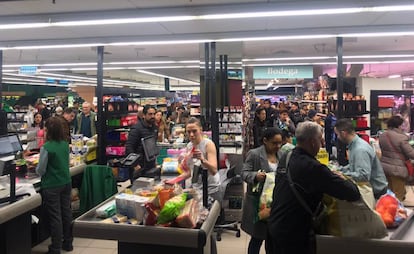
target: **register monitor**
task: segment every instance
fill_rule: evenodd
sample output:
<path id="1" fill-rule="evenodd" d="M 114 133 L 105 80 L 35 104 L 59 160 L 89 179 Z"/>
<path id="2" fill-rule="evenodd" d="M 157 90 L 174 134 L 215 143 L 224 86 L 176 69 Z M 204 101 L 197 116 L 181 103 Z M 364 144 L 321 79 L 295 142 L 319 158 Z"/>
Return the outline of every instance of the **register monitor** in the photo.
<path id="1" fill-rule="evenodd" d="M 23 149 L 17 134 L 7 134 L 9 135 L 0 136 L 0 158 L 3 157 L 14 155 L 18 152 L 22 152 L 24 150 Z"/>
<path id="2" fill-rule="evenodd" d="M 154 136 L 150 136 L 148 137 L 142 138 L 142 143 L 145 154 L 145 157 L 148 162 L 153 161 L 155 161 L 159 153 L 159 151 L 156 145 L 156 140 Z"/>

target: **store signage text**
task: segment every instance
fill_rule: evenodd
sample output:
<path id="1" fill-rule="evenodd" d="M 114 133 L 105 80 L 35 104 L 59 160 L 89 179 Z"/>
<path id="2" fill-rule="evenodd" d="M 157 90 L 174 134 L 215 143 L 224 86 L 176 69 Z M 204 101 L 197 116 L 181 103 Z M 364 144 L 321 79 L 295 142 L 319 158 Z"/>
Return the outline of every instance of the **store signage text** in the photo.
<path id="1" fill-rule="evenodd" d="M 19 74 L 24 74 L 29 75 L 36 74 L 38 70 L 37 66 L 21 66 L 19 69 Z"/>
<path id="2" fill-rule="evenodd" d="M 254 79 L 264 79 L 285 78 L 295 79 L 306 78 L 313 78 L 313 66 L 257 66 L 259 67 L 254 67 L 253 74 Z"/>

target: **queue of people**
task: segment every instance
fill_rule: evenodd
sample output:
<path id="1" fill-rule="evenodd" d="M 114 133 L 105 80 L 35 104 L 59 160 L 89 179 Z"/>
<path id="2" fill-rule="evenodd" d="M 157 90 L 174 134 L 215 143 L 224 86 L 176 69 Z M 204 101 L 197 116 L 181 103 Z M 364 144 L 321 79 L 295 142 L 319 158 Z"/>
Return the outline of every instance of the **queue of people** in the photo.
<path id="1" fill-rule="evenodd" d="M 316 210 L 321 201 L 323 195 L 327 194 L 340 200 L 355 201 L 360 199 L 360 193 L 354 181 L 370 183 L 376 199 L 391 189 L 401 201 L 405 198 L 405 184 L 408 174 L 404 163 L 406 159 L 414 159 L 414 149 L 408 144 L 408 138 L 401 129 L 404 120 L 399 116 L 394 116 L 388 120 L 388 130 L 379 137 L 382 154 L 381 160 L 370 145 L 358 136 L 350 119 L 341 119 L 336 122 L 334 129 L 337 138 L 348 146 L 348 165 L 339 167 L 339 172 L 332 171 L 315 158 L 323 144 L 323 130 L 319 122 L 319 117 L 316 111 L 305 108 L 296 103 L 291 103 L 291 109 L 272 110 L 269 101 L 264 101 L 263 106 L 256 109 L 253 128 L 254 138 L 254 148 L 247 153 L 241 175 L 247 186 L 243 206 L 242 229 L 251 236 L 248 248 L 248 254 L 259 254 L 264 240 L 266 253 L 316 253 L 316 240 L 312 225 L 312 217 L 298 200 L 291 186 L 291 181 L 311 210 Z M 126 153 L 145 154 L 142 144 L 142 138 L 153 136 L 156 143 L 171 138 L 171 128 L 176 124 L 185 124 L 185 132 L 189 140 L 186 151 L 191 151 L 194 160 L 189 160 L 189 171 L 184 174 L 194 187 L 201 184 L 200 169 L 208 171 L 208 195 L 214 199 L 218 199 L 218 187 L 220 183 L 218 174 L 217 149 L 212 141 L 202 136 L 202 124 L 198 118 L 190 118 L 180 106 L 165 116 L 153 106 L 145 106 L 137 124 L 131 129 L 126 146 Z M 59 218 L 51 195 L 57 193 L 62 196 L 62 202 L 66 202 L 68 181 L 66 174 L 67 167 L 56 168 L 56 163 L 66 163 L 66 157 L 60 155 L 54 160 L 43 159 L 46 163 L 39 163 L 38 173 L 42 175 L 42 185 L 45 189 L 43 194 L 54 223 L 58 229 L 53 232 L 50 253 L 62 249 L 72 250 L 72 238 L 67 226 L 67 211 L 66 203 L 62 203 Z M 71 123 L 75 124 L 73 132 L 90 136 L 96 134 L 95 117 L 89 103 L 84 103 L 80 113 L 68 108 L 46 120 L 45 145 L 41 150 L 41 159 L 54 155 L 54 147 L 66 147 L 71 133 Z M 267 173 L 274 173 L 276 178 L 272 204 L 262 220 L 255 220 L 257 209 L 257 200 L 261 190 L 256 187 L 265 181 Z M 131 172 L 131 179 L 145 175 L 145 171 L 155 167 L 155 161 L 148 161 L 142 156 L 135 170 Z M 34 127 L 43 129 L 42 114 L 34 116 Z M 60 183 L 56 186 L 49 184 L 50 175 L 59 174 Z M 46 131 L 59 123 L 62 128 L 60 132 Z M 296 138 L 296 147 L 292 143 L 292 137 Z M 56 192 L 52 187 L 60 189 Z M 287 177 L 288 171 L 291 179 Z"/>

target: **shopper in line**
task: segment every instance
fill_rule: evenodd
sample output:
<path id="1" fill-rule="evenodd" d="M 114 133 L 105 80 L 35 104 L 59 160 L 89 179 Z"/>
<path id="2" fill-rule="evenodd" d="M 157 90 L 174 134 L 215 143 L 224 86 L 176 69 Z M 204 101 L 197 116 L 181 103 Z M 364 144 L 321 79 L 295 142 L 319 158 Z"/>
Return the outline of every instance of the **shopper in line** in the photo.
<path id="1" fill-rule="evenodd" d="M 273 123 L 276 118 L 277 118 L 276 110 L 271 107 L 271 100 L 269 99 L 265 99 L 263 102 L 263 107 L 266 111 L 266 121 L 268 126 L 273 126 Z"/>
<path id="2" fill-rule="evenodd" d="M 191 171 L 189 171 L 183 174 L 187 179 L 191 179 L 191 184 L 193 187 L 200 188 L 202 187 L 202 173 L 198 170 L 207 170 L 208 174 L 207 183 L 208 181 L 208 195 L 214 199 L 219 199 L 219 190 L 220 178 L 218 173 L 217 156 L 217 152 L 215 144 L 210 139 L 203 137 L 201 121 L 193 116 L 187 122 L 186 131 L 189 141 L 187 147 L 187 151 L 192 153 L 194 159 L 188 160 L 188 165 Z"/>
<path id="3" fill-rule="evenodd" d="M 81 113 L 77 115 L 76 128 L 76 133 L 79 134 L 84 134 L 82 135 L 89 138 L 91 137 L 95 135 L 96 135 L 96 122 L 95 124 L 96 118 L 96 113 L 92 111 L 91 110 L 91 104 L 88 102 L 84 102 L 82 105 L 82 113 Z"/>
<path id="4" fill-rule="evenodd" d="M 57 116 L 61 118 L 66 141 L 71 142 L 71 125 L 75 117 L 75 112 L 73 108 L 66 108 L 63 112 L 62 116 Z"/>
<path id="5" fill-rule="evenodd" d="M 408 136 L 404 132 L 402 128 L 404 119 L 397 115 L 391 117 L 387 122 L 388 130 L 379 137 L 379 141 L 382 153 L 381 161 L 388 183 L 388 187 L 395 193 L 397 198 L 402 201 L 405 200 L 406 191 L 405 184 L 408 178 L 408 173 L 405 164 L 405 160 L 408 159 L 414 160 L 414 149 L 408 142 Z"/>
<path id="6" fill-rule="evenodd" d="M 335 125 L 334 130 L 339 140 L 347 145 L 348 145 L 349 157 L 349 164 L 338 169 L 346 175 L 352 177 L 355 181 L 368 182 L 371 184 L 376 200 L 382 195 L 386 193 L 388 183 L 382 166 L 373 148 L 365 141 L 357 135 L 350 119 L 339 119 Z"/>
<path id="7" fill-rule="evenodd" d="M 295 126 L 292 120 L 289 118 L 288 111 L 287 109 L 283 109 L 279 111 L 279 117 L 275 122 L 274 126 L 279 128 L 281 130 L 287 130 L 293 137 L 295 133 Z"/>
<path id="8" fill-rule="evenodd" d="M 46 122 L 45 126 L 46 132 L 46 142 L 40 150 L 40 156 L 38 165 L 36 171 L 41 177 L 41 192 L 44 208 L 47 213 L 50 226 L 51 239 L 52 243 L 49 247 L 48 253 L 54 254 L 59 253 L 61 249 L 72 252 L 73 248 L 72 244 L 73 240 L 71 229 L 72 216 L 71 205 L 71 177 L 69 171 L 69 145 L 65 138 L 64 130 L 61 126 L 62 122 L 58 117 L 50 117 Z"/>
<path id="9" fill-rule="evenodd" d="M 254 148 L 258 147 L 262 145 L 263 138 L 263 134 L 266 129 L 266 128 L 270 127 L 267 121 L 266 120 L 266 110 L 262 107 L 257 107 L 255 113 L 255 117 L 253 123 L 253 134 Z"/>
<path id="10" fill-rule="evenodd" d="M 164 118 L 163 120 L 163 113 L 161 110 L 157 110 L 157 111 L 155 115 L 155 124 L 158 129 L 158 134 L 157 141 L 160 142 L 165 142 L 163 141 L 167 139 L 167 140 L 170 139 L 170 133 L 169 128 L 166 123 L 165 120 Z"/>
<path id="11" fill-rule="evenodd" d="M 282 144 L 282 133 L 277 127 L 270 127 L 265 130 L 263 134 L 262 141 L 263 144 L 259 147 L 249 151 L 241 173 L 242 178 L 247 184 L 247 190 L 243 204 L 243 213 L 241 225 L 242 229 L 251 236 L 248 248 L 248 254 L 259 254 L 261 246 L 267 235 L 267 224 L 266 220 L 255 221 L 258 215 L 258 204 L 261 191 L 260 185 L 264 184 L 266 177 L 266 173 L 272 172 L 276 172 L 280 155 L 279 151 Z"/>
<path id="12" fill-rule="evenodd" d="M 44 121 L 43 118 L 42 113 L 38 112 L 34 114 L 34 121 L 32 125 L 32 128 L 35 128 L 37 131 L 36 136 L 37 148 L 38 148 L 42 147 L 45 141 Z"/>
<path id="13" fill-rule="evenodd" d="M 287 176 L 287 171 L 289 171 L 294 186 L 303 199 L 313 212 L 315 211 L 322 199 L 324 193 L 339 199 L 351 201 L 357 201 L 360 197 L 359 190 L 354 183 L 335 173 L 330 171 L 328 167 L 320 163 L 315 157 L 319 150 L 323 141 L 322 128 L 314 122 L 304 122 L 299 124 L 296 130 L 297 145 L 290 155 L 290 159 L 287 163 L 287 153 L 282 157 L 278 166 L 273 194 L 273 200 L 268 221 L 268 229 L 267 254 L 316 254 L 316 239 L 313 231 L 311 215 L 305 209 L 303 205 L 299 202 L 290 185 Z"/>
<path id="14" fill-rule="evenodd" d="M 137 154 L 141 156 L 138 161 L 138 166 L 136 166 L 134 170 L 132 168 L 130 171 L 130 177 L 131 181 L 136 178 L 140 176 L 145 176 L 148 171 L 156 167 L 156 160 L 151 161 L 147 161 L 142 141 L 142 137 L 143 138 L 153 137 L 153 141 L 155 143 L 158 136 L 158 132 L 155 123 L 155 117 L 156 111 L 155 107 L 150 105 L 143 106 L 143 118 L 139 119 L 137 124 L 131 128 L 128 137 L 126 144 L 126 155 L 133 153 Z M 156 147 L 156 144 L 154 143 L 152 147 Z"/>
<path id="15" fill-rule="evenodd" d="M 299 123 L 304 121 L 304 120 L 300 111 L 298 102 L 292 102 L 289 114 L 289 117 L 293 122 L 296 127 Z"/>

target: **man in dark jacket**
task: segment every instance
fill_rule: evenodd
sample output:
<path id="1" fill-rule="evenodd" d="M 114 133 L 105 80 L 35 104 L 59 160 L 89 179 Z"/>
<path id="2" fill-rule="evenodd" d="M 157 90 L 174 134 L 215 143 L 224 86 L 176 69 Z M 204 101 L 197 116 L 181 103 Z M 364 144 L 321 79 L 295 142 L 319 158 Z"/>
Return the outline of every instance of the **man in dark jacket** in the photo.
<path id="1" fill-rule="evenodd" d="M 71 126 L 72 122 L 76 116 L 74 110 L 71 108 L 66 108 L 61 116 L 57 116 L 62 119 L 63 128 L 66 140 L 69 143 L 71 143 L 71 133 L 73 133 L 71 130 Z"/>
<path id="2" fill-rule="evenodd" d="M 153 136 L 154 138 L 154 142 L 156 142 L 156 137 L 158 136 L 157 129 L 155 125 L 155 117 L 156 109 L 152 106 L 148 105 L 143 108 L 143 118 L 139 120 L 137 124 L 133 127 L 129 133 L 127 142 L 126 143 L 126 155 L 131 153 L 135 153 L 141 155 L 139 159 L 138 165 L 135 169 L 135 171 L 139 171 L 138 175 L 145 175 L 145 172 L 155 167 L 157 161 L 147 161 L 145 157 L 145 153 L 142 142 L 142 138 L 145 138 Z M 134 173 L 131 169 L 130 174 L 131 181 L 133 179 L 132 174 Z M 153 147 L 156 147 L 155 143 Z"/>
<path id="3" fill-rule="evenodd" d="M 287 177 L 287 172 L 290 171 L 292 182 L 295 183 L 294 187 L 312 211 L 315 211 L 322 198 L 323 194 L 325 193 L 339 199 L 351 201 L 357 201 L 360 197 L 360 193 L 356 185 L 342 176 L 331 171 L 324 165 L 319 162 L 315 157 L 321 147 L 322 137 L 322 128 L 314 122 L 302 122 L 296 130 L 297 147 L 293 150 L 286 168 L 286 155 L 281 158 L 276 175 L 276 179 L 270 216 L 268 220 L 268 227 L 269 233 L 268 242 L 271 253 L 290 254 L 312 254 L 316 253 L 316 240 L 312 225 L 312 217 L 298 200 L 289 184 Z"/>
<path id="4" fill-rule="evenodd" d="M 304 120 L 300 111 L 298 102 L 292 102 L 291 104 L 291 108 L 289 114 L 289 118 L 292 120 L 296 127 L 297 127 L 299 123 L 304 121 Z"/>

